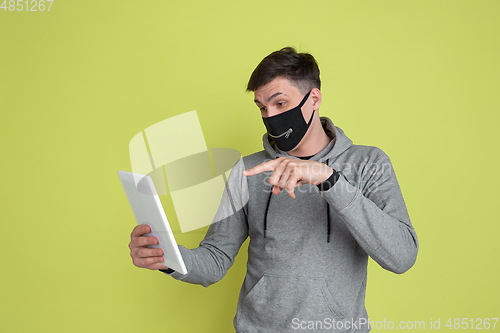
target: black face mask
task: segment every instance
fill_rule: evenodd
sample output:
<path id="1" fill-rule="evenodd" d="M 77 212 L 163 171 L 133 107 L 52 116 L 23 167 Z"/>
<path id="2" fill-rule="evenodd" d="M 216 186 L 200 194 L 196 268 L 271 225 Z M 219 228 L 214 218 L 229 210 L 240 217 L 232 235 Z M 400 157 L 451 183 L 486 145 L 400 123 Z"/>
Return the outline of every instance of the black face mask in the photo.
<path id="1" fill-rule="evenodd" d="M 308 92 L 297 107 L 291 109 L 280 114 L 270 117 L 262 118 L 267 130 L 268 134 L 272 139 L 280 150 L 285 151 L 289 151 L 295 148 L 300 142 L 307 132 L 309 127 L 312 122 L 315 110 L 314 110 L 308 123 L 306 123 L 302 114 L 301 108 L 308 98 L 311 92 Z"/>

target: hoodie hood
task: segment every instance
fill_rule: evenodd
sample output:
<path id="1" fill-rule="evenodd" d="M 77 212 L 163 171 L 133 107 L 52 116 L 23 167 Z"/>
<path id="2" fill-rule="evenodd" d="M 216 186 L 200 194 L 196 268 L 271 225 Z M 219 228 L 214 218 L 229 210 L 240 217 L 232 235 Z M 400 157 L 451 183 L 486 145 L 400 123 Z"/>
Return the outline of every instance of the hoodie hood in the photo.
<path id="1" fill-rule="evenodd" d="M 313 161 L 323 162 L 327 160 L 334 160 L 339 155 L 353 145 L 352 141 L 344 134 L 343 130 L 335 126 L 331 120 L 327 117 L 320 117 L 321 124 L 326 133 L 332 140 L 322 151 L 310 158 Z M 267 132 L 263 136 L 263 146 L 265 151 L 274 159 L 282 156 L 294 158 L 298 158 L 288 154 L 288 153 L 279 149 L 275 144 Z"/>

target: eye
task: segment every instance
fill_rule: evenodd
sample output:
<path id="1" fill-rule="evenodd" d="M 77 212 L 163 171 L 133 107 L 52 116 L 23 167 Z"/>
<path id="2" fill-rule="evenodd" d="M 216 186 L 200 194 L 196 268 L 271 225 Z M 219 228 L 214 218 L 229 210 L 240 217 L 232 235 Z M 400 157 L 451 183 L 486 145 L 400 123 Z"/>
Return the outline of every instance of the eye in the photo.
<path id="1" fill-rule="evenodd" d="M 277 105 L 279 107 L 281 107 L 285 105 L 287 103 L 285 102 L 278 102 Z"/>
<path id="2" fill-rule="evenodd" d="M 261 112 L 265 112 L 267 110 L 266 107 L 261 107 L 259 108 Z"/>

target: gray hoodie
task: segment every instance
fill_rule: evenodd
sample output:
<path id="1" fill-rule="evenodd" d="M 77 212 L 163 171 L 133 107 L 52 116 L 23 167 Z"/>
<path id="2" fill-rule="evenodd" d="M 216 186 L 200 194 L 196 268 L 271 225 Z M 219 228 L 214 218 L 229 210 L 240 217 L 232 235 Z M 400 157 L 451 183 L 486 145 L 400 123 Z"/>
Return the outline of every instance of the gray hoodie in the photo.
<path id="1" fill-rule="evenodd" d="M 368 316 L 364 305 L 367 275 L 367 261 L 369 256 L 385 269 L 397 273 L 404 273 L 415 263 L 418 249 L 417 236 L 411 224 L 395 174 L 388 156 L 376 147 L 354 145 L 341 129 L 334 126 L 330 119 L 321 117 L 323 127 L 332 140 L 328 146 L 310 159 L 323 163 L 340 172 L 340 177 L 333 187 L 321 193 L 315 185 L 307 184 L 295 189 L 296 198 L 292 199 L 284 191 L 278 195 L 271 195 L 272 186 L 267 181 L 272 171 L 246 177 L 241 172 L 265 161 L 289 154 L 278 149 L 264 134 L 264 150 L 244 157 L 233 167 L 217 215 L 230 216 L 211 224 L 205 237 L 198 248 L 190 249 L 179 246 L 188 271 L 186 275 L 175 272 L 170 275 L 179 280 L 207 286 L 220 280 L 231 266 L 243 242 L 249 237 L 247 272 L 240 292 L 234 326 L 238 333 L 267 333 L 307 331 L 322 332 L 369 332 Z M 231 209 L 235 210 L 234 214 L 220 213 Z"/>

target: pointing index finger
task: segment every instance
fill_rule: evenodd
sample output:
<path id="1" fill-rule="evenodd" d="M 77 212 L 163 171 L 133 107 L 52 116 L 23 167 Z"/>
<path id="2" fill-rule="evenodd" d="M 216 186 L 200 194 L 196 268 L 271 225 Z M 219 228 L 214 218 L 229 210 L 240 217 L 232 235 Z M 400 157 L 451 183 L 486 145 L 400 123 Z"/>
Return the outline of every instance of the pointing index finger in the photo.
<path id="1" fill-rule="evenodd" d="M 244 171 L 243 174 L 246 176 L 251 176 L 266 171 L 270 171 L 274 170 L 281 160 L 282 159 L 275 159 L 277 160 L 273 160 L 265 162 L 264 162 L 254 167 Z"/>

